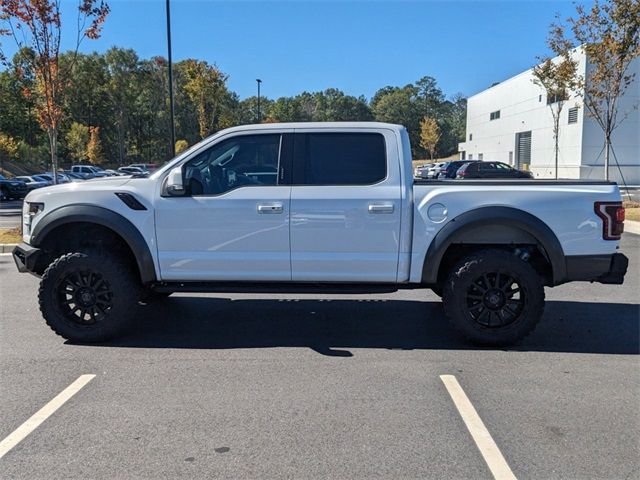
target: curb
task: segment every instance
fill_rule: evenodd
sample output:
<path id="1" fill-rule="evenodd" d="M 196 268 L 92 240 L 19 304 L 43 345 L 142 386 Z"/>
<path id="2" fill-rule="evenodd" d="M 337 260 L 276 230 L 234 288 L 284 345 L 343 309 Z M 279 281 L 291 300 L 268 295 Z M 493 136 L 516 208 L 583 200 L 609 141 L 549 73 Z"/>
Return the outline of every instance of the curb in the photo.
<path id="1" fill-rule="evenodd" d="M 17 246 L 17 244 L 0 244 L 0 253 L 11 253 L 13 249 L 13 248 Z"/>
<path id="2" fill-rule="evenodd" d="M 638 235 L 640 235 L 640 221 L 625 220 L 624 225 L 624 233 L 630 233 Z"/>

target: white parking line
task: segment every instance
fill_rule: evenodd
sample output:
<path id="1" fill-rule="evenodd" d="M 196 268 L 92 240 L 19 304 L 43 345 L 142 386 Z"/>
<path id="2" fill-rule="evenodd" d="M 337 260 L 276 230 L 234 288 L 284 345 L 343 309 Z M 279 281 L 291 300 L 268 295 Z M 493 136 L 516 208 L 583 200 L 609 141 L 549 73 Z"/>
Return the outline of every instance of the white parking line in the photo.
<path id="1" fill-rule="evenodd" d="M 440 378 L 444 384 L 457 409 L 489 468 L 491 472 L 496 480 L 515 480 L 516 478 L 496 444 L 473 406 L 454 375 L 441 375 Z"/>
<path id="2" fill-rule="evenodd" d="M 82 375 L 49 402 L 2 441 L 0 443 L 0 459 L 33 431 L 74 395 L 79 391 L 95 377 L 94 373 Z"/>

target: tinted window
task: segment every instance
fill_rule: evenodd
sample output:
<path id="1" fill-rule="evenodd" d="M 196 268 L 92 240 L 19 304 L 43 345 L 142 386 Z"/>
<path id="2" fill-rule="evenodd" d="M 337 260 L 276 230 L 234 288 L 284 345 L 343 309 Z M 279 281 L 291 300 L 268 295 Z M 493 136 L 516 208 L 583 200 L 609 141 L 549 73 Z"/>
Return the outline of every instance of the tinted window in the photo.
<path id="1" fill-rule="evenodd" d="M 363 185 L 372 184 L 383 180 L 386 176 L 386 158 L 384 137 L 380 134 L 372 133 L 314 133 L 305 135 L 304 176 L 301 183 L 308 185 Z"/>
<path id="2" fill-rule="evenodd" d="M 199 154 L 185 165 L 185 183 L 188 195 L 217 195 L 240 187 L 249 186 L 276 185 L 278 176 L 278 164 L 280 145 L 280 134 L 270 134 L 268 135 L 249 135 L 230 138 L 215 145 Z"/>
<path id="3" fill-rule="evenodd" d="M 496 165 L 492 163 L 487 162 L 484 162 L 480 163 L 480 170 L 483 171 L 488 172 L 495 171 L 496 169 Z"/>

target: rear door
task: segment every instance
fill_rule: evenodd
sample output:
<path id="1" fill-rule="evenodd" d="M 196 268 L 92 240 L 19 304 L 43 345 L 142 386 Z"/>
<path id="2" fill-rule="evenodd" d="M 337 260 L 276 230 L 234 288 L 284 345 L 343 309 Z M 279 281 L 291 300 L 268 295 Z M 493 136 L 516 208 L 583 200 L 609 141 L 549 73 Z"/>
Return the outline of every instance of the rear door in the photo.
<path id="1" fill-rule="evenodd" d="M 392 130 L 355 129 L 320 132 L 316 130 L 297 130 L 294 141 L 294 166 L 291 196 L 291 265 L 293 281 L 396 282 L 398 264 L 401 209 L 401 183 L 397 140 Z"/>

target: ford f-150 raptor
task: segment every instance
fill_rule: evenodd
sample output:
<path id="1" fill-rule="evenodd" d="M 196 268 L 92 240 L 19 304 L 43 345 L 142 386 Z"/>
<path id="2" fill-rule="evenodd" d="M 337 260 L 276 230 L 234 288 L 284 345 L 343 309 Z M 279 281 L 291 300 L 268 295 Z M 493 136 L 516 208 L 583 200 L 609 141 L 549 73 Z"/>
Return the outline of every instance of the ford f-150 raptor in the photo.
<path id="1" fill-rule="evenodd" d="M 402 126 L 379 123 L 298 123 L 243 126 L 224 130 L 195 145 L 149 175 L 140 174 L 42 188 L 27 194 L 23 215 L 23 242 L 12 252 L 18 269 L 40 275 L 39 304 L 46 323 L 64 338 L 82 342 L 104 341 L 121 334 L 134 315 L 139 299 L 154 300 L 178 291 L 197 292 L 245 291 L 262 292 L 389 291 L 406 288 L 430 288 L 443 298 L 445 314 L 455 329 L 472 342 L 493 345 L 513 343 L 532 331 L 544 312 L 544 289 L 572 281 L 622 284 L 629 260 L 618 250 L 625 217 L 617 184 L 601 181 L 494 180 L 413 180 L 409 136 Z"/>

